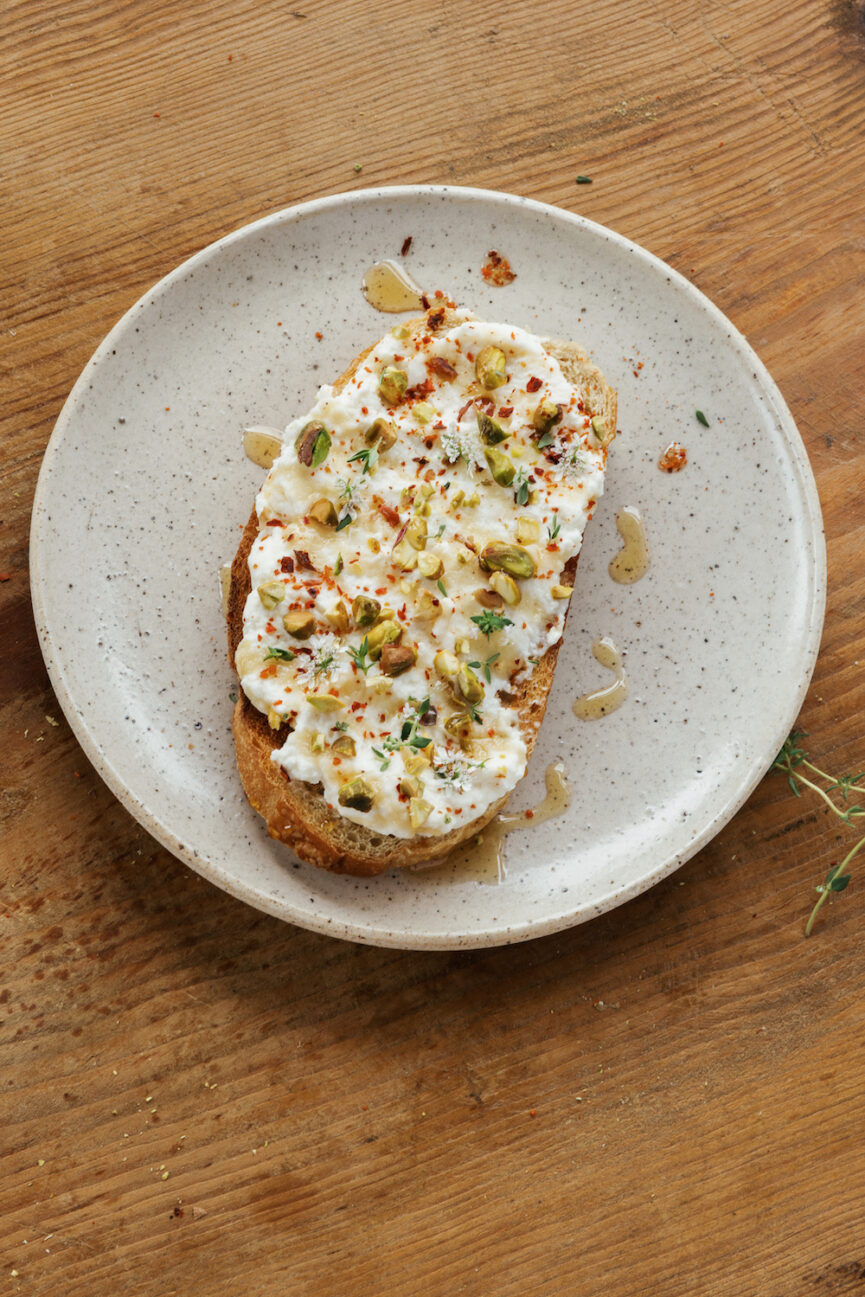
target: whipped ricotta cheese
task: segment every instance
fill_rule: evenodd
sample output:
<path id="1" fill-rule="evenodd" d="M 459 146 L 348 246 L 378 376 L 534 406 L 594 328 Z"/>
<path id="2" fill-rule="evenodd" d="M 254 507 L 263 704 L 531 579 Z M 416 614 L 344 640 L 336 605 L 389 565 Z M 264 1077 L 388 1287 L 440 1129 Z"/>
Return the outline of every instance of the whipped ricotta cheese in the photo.
<path id="1" fill-rule="evenodd" d="M 517 327 L 477 321 L 469 313 L 438 309 L 416 326 L 398 325 L 367 353 L 340 387 L 323 386 L 311 411 L 287 426 L 283 447 L 256 500 L 260 531 L 248 557 L 252 584 L 235 661 L 244 693 L 282 739 L 271 756 L 289 777 L 321 786 L 328 806 L 354 822 L 400 838 L 443 835 L 475 819 L 517 784 L 528 760 L 515 697 L 545 653 L 561 637 L 570 590 L 563 568 L 580 550 L 583 531 L 602 492 L 607 442 L 611 436 L 539 338 Z"/>

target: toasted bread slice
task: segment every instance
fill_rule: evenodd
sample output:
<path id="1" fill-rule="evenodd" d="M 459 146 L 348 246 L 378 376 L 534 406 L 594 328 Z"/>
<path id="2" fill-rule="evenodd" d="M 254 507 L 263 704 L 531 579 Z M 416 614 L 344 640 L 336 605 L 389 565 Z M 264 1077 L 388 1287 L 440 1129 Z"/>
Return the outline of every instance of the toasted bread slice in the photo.
<path id="1" fill-rule="evenodd" d="M 403 824 L 399 835 L 366 826 L 357 811 L 350 815 L 334 799 L 329 801 L 323 784 L 291 776 L 274 758 L 285 744 L 285 728 L 272 728 L 273 718 L 241 692 L 234 711 L 233 728 L 238 766 L 245 792 L 253 808 L 264 817 L 269 834 L 287 844 L 303 861 L 336 872 L 368 877 L 393 868 L 433 862 L 478 833 L 500 811 L 512 788 L 488 801 L 479 813 L 468 815 L 448 831 L 407 833 Z M 616 427 L 616 395 L 583 350 L 574 343 L 546 341 L 542 349 L 558 362 L 563 378 L 577 390 L 582 421 L 605 431 L 594 436 L 604 459 Z M 527 760 L 543 718 L 561 641 L 559 635 L 528 670 L 526 663 L 512 692 L 500 687 L 496 694 L 516 717 Z M 235 665 L 250 607 L 255 607 L 251 558 L 268 522 L 256 507 L 250 517 L 232 565 L 227 611 L 229 660 Z M 411 341 L 445 335 L 471 317 L 447 307 L 437 307 L 402 328 Z M 350 384 L 376 347 L 370 347 L 359 355 L 332 387 L 337 398 Z M 572 587 L 579 553 L 569 555 L 558 573 L 558 587 Z M 384 770 L 390 754 L 377 749 Z M 563 626 L 569 601 L 565 598 L 561 621 Z M 422 626 L 414 625 L 413 633 L 422 633 Z"/>

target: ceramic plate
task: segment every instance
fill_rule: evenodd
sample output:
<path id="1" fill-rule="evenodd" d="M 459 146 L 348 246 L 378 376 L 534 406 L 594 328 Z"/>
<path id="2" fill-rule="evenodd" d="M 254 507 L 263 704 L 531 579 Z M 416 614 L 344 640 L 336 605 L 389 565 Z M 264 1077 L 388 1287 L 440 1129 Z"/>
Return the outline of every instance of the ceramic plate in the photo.
<path id="1" fill-rule="evenodd" d="M 86 753 L 114 792 L 150 832 L 191 867 L 243 901 L 304 927 L 360 941 L 409 948 L 459 948 L 513 942 L 578 924 L 640 892 L 688 859 L 726 823 L 765 772 L 798 713 L 816 658 L 824 609 L 825 555 L 816 487 L 796 427 L 765 367 L 729 321 L 677 272 L 623 237 L 578 216 L 511 195 L 456 188 L 406 187 L 352 193 L 291 208 L 230 234 L 171 272 L 122 318 L 89 362 L 60 415 L 41 470 L 32 524 L 32 590 L 41 644 L 57 696 Z M 587 533 L 573 604 L 547 715 L 527 775 L 510 800 L 516 810 L 541 800 L 547 764 L 561 758 L 570 774 L 572 802 L 561 816 L 507 838 L 505 881 L 491 885 L 460 869 L 353 880 L 308 868 L 269 838 L 244 798 L 235 767 L 230 725 L 235 679 L 227 664 L 217 573 L 233 553 L 262 475 L 241 450 L 241 429 L 250 424 L 282 425 L 311 405 L 317 389 L 395 322 L 364 301 L 360 278 L 373 261 L 398 256 L 408 234 L 413 242 L 404 263 L 428 291 L 442 288 L 480 315 L 584 343 L 619 394 L 619 435 L 610 457 L 607 492 Z M 570 706 L 576 695 L 610 682 L 590 648 L 598 636 L 611 636 L 624 655 L 631 696 L 617 712 L 597 721 L 579 721 Z M 620 546 L 614 518 L 624 504 L 642 510 L 651 554 L 649 574 L 631 587 L 612 583 L 607 565 Z M 487 285 L 479 270 L 490 247 L 509 257 L 518 278 L 504 289 Z M 672 476 L 658 470 L 658 457 L 673 438 L 688 449 L 688 466 Z"/>

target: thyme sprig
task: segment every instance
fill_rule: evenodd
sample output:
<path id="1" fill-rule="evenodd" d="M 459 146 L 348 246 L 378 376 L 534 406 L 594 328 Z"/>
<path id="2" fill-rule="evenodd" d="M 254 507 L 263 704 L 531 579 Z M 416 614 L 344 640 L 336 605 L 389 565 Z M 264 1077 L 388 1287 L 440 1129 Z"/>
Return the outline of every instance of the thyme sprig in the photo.
<path id="1" fill-rule="evenodd" d="M 821 798 L 831 812 L 847 825 L 853 825 L 855 821 L 865 815 L 865 807 L 857 803 L 849 804 L 850 794 L 859 790 L 865 777 L 865 771 L 852 774 L 843 774 L 836 778 L 810 762 L 801 742 L 807 735 L 804 731 L 793 729 L 770 769 L 786 776 L 788 784 L 796 796 L 801 796 L 801 785 L 809 788 Z M 831 894 L 843 892 L 851 881 L 851 875 L 844 872 L 849 863 L 865 846 L 865 834 L 855 844 L 840 863 L 831 867 L 822 883 L 815 886 L 818 898 L 806 923 L 805 936 L 810 935 L 820 909 Z M 802 771 L 808 770 L 827 786 L 823 787 Z M 838 805 L 831 796 L 835 792 L 841 799 L 842 805 Z"/>

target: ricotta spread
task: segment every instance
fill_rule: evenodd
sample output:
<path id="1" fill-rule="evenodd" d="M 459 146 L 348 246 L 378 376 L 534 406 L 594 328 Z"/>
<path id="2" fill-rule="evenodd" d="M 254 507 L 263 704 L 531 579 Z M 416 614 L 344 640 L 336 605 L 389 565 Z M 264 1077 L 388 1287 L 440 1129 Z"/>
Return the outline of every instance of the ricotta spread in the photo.
<path id="1" fill-rule="evenodd" d="M 602 492 L 609 431 L 584 406 L 584 396 L 537 337 L 517 327 L 478 321 L 467 312 L 431 311 L 420 327 L 396 326 L 363 358 L 339 391 L 324 385 L 311 411 L 287 426 L 283 447 L 256 500 L 260 531 L 248 557 L 252 584 L 235 661 L 244 693 L 284 740 L 271 756 L 290 778 L 322 786 L 326 804 L 348 819 L 399 838 L 442 835 L 471 821 L 511 790 L 525 772 L 527 751 L 513 697 L 562 633 L 569 593 L 562 570 L 579 551 L 585 526 Z M 504 380 L 492 388 L 483 383 L 491 347 L 504 355 Z"/>

